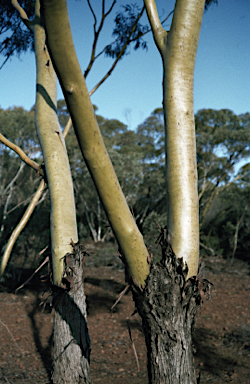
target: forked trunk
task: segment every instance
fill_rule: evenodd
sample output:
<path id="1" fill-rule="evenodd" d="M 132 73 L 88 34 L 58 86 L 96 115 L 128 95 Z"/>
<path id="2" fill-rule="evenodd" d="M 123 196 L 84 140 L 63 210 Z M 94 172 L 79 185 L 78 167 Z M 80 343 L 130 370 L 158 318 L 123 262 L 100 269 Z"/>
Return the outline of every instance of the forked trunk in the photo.
<path id="1" fill-rule="evenodd" d="M 209 291 L 209 283 L 205 280 L 204 282 L 196 278 L 191 278 L 186 283 L 187 269 L 183 265 L 182 260 L 178 260 L 174 254 L 170 246 L 165 242 L 163 246 L 163 257 L 161 263 L 152 265 L 145 289 L 141 291 L 135 286 L 133 290 L 133 294 L 137 309 L 142 319 L 147 350 L 149 384 L 197 384 L 194 369 L 193 358 L 192 333 L 196 314 L 201 302 L 201 297 Z"/>
<path id="2" fill-rule="evenodd" d="M 65 276 L 63 279 L 66 289 L 59 288 L 55 285 L 53 294 L 55 311 L 54 324 L 54 363 L 52 380 L 54 384 L 87 384 L 91 383 L 89 366 L 90 348 L 90 340 L 88 336 L 88 332 L 86 318 L 86 304 L 83 286 L 83 272 L 82 265 L 84 257 L 84 253 L 81 245 L 77 244 L 74 247 L 74 253 L 65 255 Z"/>

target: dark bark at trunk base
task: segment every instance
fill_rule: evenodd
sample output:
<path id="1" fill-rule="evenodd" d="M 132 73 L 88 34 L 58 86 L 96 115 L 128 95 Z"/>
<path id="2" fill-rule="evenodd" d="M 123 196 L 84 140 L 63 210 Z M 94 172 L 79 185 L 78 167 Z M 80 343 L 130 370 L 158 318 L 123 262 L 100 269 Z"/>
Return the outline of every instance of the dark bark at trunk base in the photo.
<path id="1" fill-rule="evenodd" d="M 82 265 L 84 257 L 84 253 L 81 245 L 75 244 L 74 249 L 74 253 L 65 255 L 65 275 L 62 281 L 66 284 L 66 289 L 54 287 L 53 301 L 55 309 L 54 328 L 54 358 L 52 379 L 54 384 L 91 384 L 89 364 L 90 350 L 90 342 L 86 319 L 86 303 L 83 285 L 83 272 Z"/>
<path id="2" fill-rule="evenodd" d="M 135 285 L 133 288 L 133 294 L 136 307 L 142 319 L 147 349 L 149 383 L 156 384 L 197 384 L 194 369 L 193 358 L 192 333 L 196 314 L 204 295 L 209 293 L 209 282 L 200 280 L 196 277 L 191 278 L 186 283 L 187 268 L 183 265 L 182 260 L 178 260 L 170 247 L 165 240 L 162 245 L 163 257 L 161 263 L 152 266 L 147 280 L 145 289 L 141 292 Z"/>

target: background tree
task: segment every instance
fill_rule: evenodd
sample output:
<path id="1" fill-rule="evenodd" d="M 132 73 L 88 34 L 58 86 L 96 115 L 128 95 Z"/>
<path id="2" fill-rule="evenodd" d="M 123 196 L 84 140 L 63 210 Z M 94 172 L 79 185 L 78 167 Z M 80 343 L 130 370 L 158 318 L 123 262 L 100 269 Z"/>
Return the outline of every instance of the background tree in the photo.
<path id="1" fill-rule="evenodd" d="M 220 250 L 226 258 L 231 252 L 222 239 L 233 237 L 235 236 L 228 229 L 234 227 L 230 219 L 231 224 L 228 223 L 226 231 L 218 228 L 224 221 L 232 213 L 235 208 L 238 193 L 245 193 L 246 189 L 246 183 L 242 180 L 246 180 L 249 174 L 249 166 L 239 167 L 241 161 L 248 158 L 249 154 L 249 141 L 250 137 L 249 122 L 249 113 L 243 114 L 236 116 L 231 110 L 222 110 L 218 111 L 209 109 L 199 111 L 196 115 L 197 152 L 198 160 L 199 186 L 200 214 L 200 224 L 202 245 L 214 249 Z M 233 212 L 236 216 L 241 215 L 236 213 L 237 209 Z M 236 199 L 229 198 L 234 194 Z"/>
<path id="2" fill-rule="evenodd" d="M 238 116 L 229 110 L 219 110 L 219 111 L 207 109 L 199 111 L 196 115 L 196 129 L 197 141 L 198 163 L 199 177 L 201 181 L 200 192 L 199 196 L 201 200 L 203 195 L 208 189 L 211 182 L 216 185 L 216 188 L 227 185 L 233 178 L 239 179 L 243 174 L 239 173 L 235 175 L 235 165 L 243 159 L 247 158 L 249 153 L 249 141 L 250 137 L 249 124 L 249 113 L 243 114 Z"/>
<path id="3" fill-rule="evenodd" d="M 120 183 L 125 193 L 126 199 L 133 212 L 136 222 L 143 234 L 146 243 L 155 258 L 160 256 L 160 248 L 154 243 L 159 234 L 156 222 L 164 227 L 166 220 L 166 197 L 164 159 L 164 132 L 163 109 L 157 109 L 134 131 L 129 131 L 125 125 L 116 120 L 109 120 L 99 115 L 96 108 L 96 116 Z M 238 143 L 244 151 L 230 163 L 231 154 L 227 150 L 227 142 L 230 132 L 220 133 L 220 144 L 216 144 L 219 138 L 207 133 L 219 130 L 221 111 L 213 111 L 215 117 L 201 119 L 199 115 L 209 116 L 209 110 L 198 111 L 195 117 L 196 127 L 198 170 L 198 190 L 200 198 L 201 239 L 203 250 L 207 247 L 217 254 L 221 253 L 226 257 L 232 254 L 230 235 L 234 237 L 232 230 L 228 231 L 222 230 L 226 219 L 230 228 L 234 228 L 241 208 L 242 198 L 237 196 L 239 188 L 247 195 L 248 166 L 240 167 L 240 162 L 247 153 L 248 114 L 244 114 L 245 126 L 241 128 L 242 138 Z M 112 232 L 95 188 L 82 157 L 74 133 L 70 131 L 67 138 L 67 145 L 76 196 L 76 208 L 79 237 L 88 241 L 90 237 L 95 241 L 106 241 L 113 239 Z M 43 229 L 39 227 L 39 237 L 33 229 L 31 222 L 17 241 L 12 264 L 18 267 L 36 262 L 35 255 L 43 248 L 44 244 L 49 244 L 49 225 L 48 216 L 49 202 L 48 197 L 39 207 L 39 217 L 44 216 L 44 220 L 33 219 L 39 224 L 43 224 Z M 23 209 L 30 201 L 30 194 L 40 178 L 27 166 L 13 184 L 12 194 L 8 201 L 6 221 L 2 223 L 2 249 L 11 231 L 18 221 Z M 30 137 L 29 141 L 36 149 L 35 160 L 41 163 L 39 148 L 35 133 L 34 111 L 28 112 L 20 108 L 13 108 L 2 112 L 1 130 L 12 142 L 17 144 L 16 137 L 17 132 L 24 136 L 23 128 L 27 127 Z M 11 189 L 5 189 L 14 178 L 13 167 L 18 171 L 17 155 L 1 143 L 2 191 L 6 190 L 2 199 L 2 213 Z M 249 218 L 246 211 L 240 233 L 236 255 L 244 256 L 243 244 L 248 245 L 245 232 L 244 241 L 240 241 Z M 58 100 L 58 115 L 63 130 L 69 117 L 64 100 Z M 97 220 L 98 208 L 101 212 L 101 221 Z M 29 180 L 25 179 L 25 169 L 29 172 Z M 31 148 L 25 147 L 23 142 L 22 148 L 33 153 Z M 24 260 L 25 249 L 29 256 Z M 32 246 L 27 245 L 32 238 Z M 209 208 L 203 216 L 205 207 Z M 19 110 L 23 120 L 19 119 Z M 88 222 L 86 215 L 92 219 Z M 240 116 L 235 119 L 236 125 Z M 210 126 L 206 123 L 209 118 Z M 18 254 L 23 256 L 16 259 Z M 207 250 L 208 256 L 212 252 Z M 28 116 L 31 120 L 29 124 Z"/>

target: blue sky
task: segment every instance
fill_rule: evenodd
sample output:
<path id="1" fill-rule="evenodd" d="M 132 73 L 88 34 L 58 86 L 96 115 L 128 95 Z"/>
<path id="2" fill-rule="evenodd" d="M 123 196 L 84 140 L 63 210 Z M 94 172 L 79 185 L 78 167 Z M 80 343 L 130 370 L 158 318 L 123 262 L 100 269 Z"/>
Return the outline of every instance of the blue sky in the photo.
<path id="1" fill-rule="evenodd" d="M 250 0 L 218 0 L 218 6 L 212 5 L 204 15 L 195 71 L 194 100 L 195 113 L 200 108 L 213 108 L 217 109 L 226 108 L 232 109 L 237 114 L 250 111 Z M 98 113 L 108 118 L 116 118 L 123 122 L 133 129 L 151 114 L 154 109 L 161 106 L 162 100 L 162 66 L 160 56 L 154 44 L 150 33 L 145 38 L 148 43 L 148 51 L 131 51 L 131 53 L 123 58 L 112 75 L 99 89 L 92 97 L 92 102 L 98 106 Z M 6 64 L 0 72 L 0 107 L 5 108 L 13 106 L 22 106 L 29 110 L 35 103 L 35 66 L 34 53 L 25 53 L 20 59 L 14 58 Z M 75 45 L 80 63 L 84 72 L 88 62 L 93 35 L 93 20 L 85 0 L 69 0 L 69 9 Z M 97 61 L 87 79 L 88 88 L 90 91 L 112 65 L 112 59 L 106 58 Z M 111 34 L 115 12 L 119 9 L 120 0 L 114 13 L 110 15 L 99 45 L 100 49 L 112 40 Z M 170 0 L 156 1 L 161 15 L 163 8 L 166 14 L 173 9 L 174 1 Z M 92 0 L 93 8 L 100 14 L 100 0 Z M 58 98 L 62 98 L 62 94 L 58 88 Z M 106 0 L 107 6 L 112 0 Z M 130 2 L 122 0 L 122 4 Z"/>

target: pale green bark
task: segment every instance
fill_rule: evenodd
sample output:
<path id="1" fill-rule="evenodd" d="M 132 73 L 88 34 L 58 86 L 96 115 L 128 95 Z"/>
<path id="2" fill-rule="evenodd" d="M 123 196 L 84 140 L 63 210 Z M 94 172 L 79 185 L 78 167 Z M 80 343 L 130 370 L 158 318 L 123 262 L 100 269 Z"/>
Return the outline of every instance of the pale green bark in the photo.
<path id="1" fill-rule="evenodd" d="M 58 122 L 56 110 L 56 103 L 57 89 L 56 85 L 57 79 L 45 43 L 45 32 L 43 27 L 37 22 L 34 26 L 35 48 L 37 72 L 36 113 L 36 126 L 38 135 L 42 148 L 49 188 L 51 203 L 51 236 L 52 248 L 53 278 L 54 284 L 60 286 L 63 273 L 64 265 L 63 258 L 67 252 L 72 252 L 71 240 L 78 242 L 74 197 L 73 188 L 68 158 L 63 136 Z M 36 10 L 36 18 L 39 20 L 40 7 L 37 1 Z"/>
<path id="2" fill-rule="evenodd" d="M 95 116 L 86 85 L 75 51 L 71 32 L 66 0 L 43 0 L 42 2 L 49 48 L 64 94 L 81 150 L 87 165 L 92 176 L 104 207 L 127 264 L 129 276 L 135 280 L 140 285 L 144 286 L 146 278 L 149 272 L 149 268 L 147 260 L 148 252 L 138 228 L 125 200 L 111 162 L 106 150 Z"/>
<path id="3" fill-rule="evenodd" d="M 168 229 L 173 249 L 178 258 L 182 258 L 187 264 L 189 269 L 187 278 L 197 274 L 199 255 L 199 224 L 197 178 L 196 147 L 193 105 L 193 86 L 194 70 L 196 55 L 204 9 L 204 0 L 177 0 L 171 28 L 168 33 L 161 27 L 154 0 L 144 0 L 156 44 L 162 57 L 164 70 L 164 77 L 163 82 L 164 94 L 163 107 L 164 105 L 166 148 L 166 174 L 168 201 Z"/>

